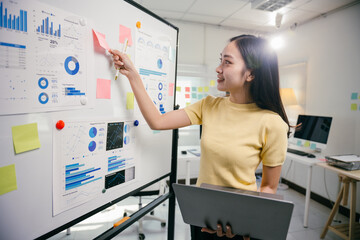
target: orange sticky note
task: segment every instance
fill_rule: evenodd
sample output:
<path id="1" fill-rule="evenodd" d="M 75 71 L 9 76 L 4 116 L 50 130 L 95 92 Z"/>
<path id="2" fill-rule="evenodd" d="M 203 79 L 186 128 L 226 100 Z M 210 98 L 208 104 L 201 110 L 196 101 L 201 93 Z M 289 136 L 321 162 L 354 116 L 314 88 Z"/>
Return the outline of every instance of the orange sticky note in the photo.
<path id="1" fill-rule="evenodd" d="M 128 38 L 128 44 L 126 45 L 131 46 L 132 44 L 132 42 L 131 29 L 125 26 L 121 25 L 119 25 L 119 41 L 120 43 L 124 43 L 126 38 L 127 40 Z"/>
<path id="2" fill-rule="evenodd" d="M 174 83 L 169 83 L 168 95 L 171 96 L 173 96 L 174 92 Z"/>
<path id="3" fill-rule="evenodd" d="M 103 48 L 107 50 L 111 49 L 110 48 L 108 44 L 105 39 L 106 38 L 105 35 L 99 32 L 96 32 L 93 28 L 93 31 L 98 41 L 99 45 Z"/>
<path id="4" fill-rule="evenodd" d="M 111 99 L 111 80 L 103 79 L 97 79 L 96 96 L 97 99 Z"/>

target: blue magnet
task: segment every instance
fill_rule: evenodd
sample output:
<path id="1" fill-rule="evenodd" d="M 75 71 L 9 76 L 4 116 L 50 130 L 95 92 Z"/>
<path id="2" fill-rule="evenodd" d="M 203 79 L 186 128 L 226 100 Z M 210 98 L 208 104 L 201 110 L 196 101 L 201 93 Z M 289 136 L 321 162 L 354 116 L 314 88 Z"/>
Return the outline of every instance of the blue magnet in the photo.
<path id="1" fill-rule="evenodd" d="M 139 125 L 139 121 L 137 120 L 134 121 L 134 126 L 138 126 Z"/>

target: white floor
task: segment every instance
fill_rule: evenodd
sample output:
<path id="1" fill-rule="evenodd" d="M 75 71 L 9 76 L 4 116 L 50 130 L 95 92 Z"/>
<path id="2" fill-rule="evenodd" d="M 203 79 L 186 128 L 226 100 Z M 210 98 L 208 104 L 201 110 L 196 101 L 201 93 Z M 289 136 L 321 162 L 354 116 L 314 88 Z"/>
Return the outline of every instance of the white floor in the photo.
<path id="1" fill-rule="evenodd" d="M 309 219 L 309 228 L 303 228 L 304 204 L 305 199 L 303 195 L 291 189 L 279 190 L 277 194 L 283 195 L 286 200 L 292 201 L 295 205 L 291 221 L 287 240 L 307 240 L 320 239 L 320 235 L 330 213 L 330 209 L 312 200 L 310 204 Z M 138 199 L 134 197 L 129 197 L 121 202 L 103 211 L 72 227 L 70 236 L 64 231 L 50 238 L 54 240 L 68 240 L 72 239 L 77 240 L 86 240 L 95 238 L 105 231 L 112 227 L 112 225 L 123 217 L 124 208 L 137 209 Z M 161 227 L 160 222 L 154 221 L 144 221 L 143 226 L 146 240 L 167 240 L 167 227 Z M 176 207 L 175 232 L 175 240 L 190 240 L 190 227 L 182 221 L 181 214 L 178 207 Z M 113 239 L 130 240 L 137 240 L 138 236 L 137 223 L 128 228 Z M 167 219 L 168 207 L 167 201 L 155 209 L 155 216 L 162 218 Z M 329 231 L 324 239 L 331 240 L 342 239 Z M 344 223 L 348 223 L 348 218 L 338 214 L 337 219 Z M 143 197 L 143 203 L 147 203 L 152 201 L 155 197 Z"/>

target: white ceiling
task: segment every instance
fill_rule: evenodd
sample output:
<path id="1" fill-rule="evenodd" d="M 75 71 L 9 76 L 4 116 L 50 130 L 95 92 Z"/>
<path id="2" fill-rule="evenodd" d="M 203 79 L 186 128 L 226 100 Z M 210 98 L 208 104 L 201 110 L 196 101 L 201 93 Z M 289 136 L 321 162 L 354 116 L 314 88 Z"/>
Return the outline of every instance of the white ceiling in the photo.
<path id="1" fill-rule="evenodd" d="M 360 3 L 360 0 L 294 0 L 289 4 L 282 8 L 274 12 L 270 12 L 254 9 L 252 9 L 251 4 L 254 0 L 135 0 L 135 1 L 161 17 L 166 19 L 170 22 L 173 20 L 177 20 L 198 23 L 202 23 L 245 30 L 249 30 L 259 32 L 272 32 L 285 29 L 296 23 L 299 25 L 311 19 L 340 8 Z M 275 28 L 275 17 L 278 12 L 283 15 L 280 28 Z"/>

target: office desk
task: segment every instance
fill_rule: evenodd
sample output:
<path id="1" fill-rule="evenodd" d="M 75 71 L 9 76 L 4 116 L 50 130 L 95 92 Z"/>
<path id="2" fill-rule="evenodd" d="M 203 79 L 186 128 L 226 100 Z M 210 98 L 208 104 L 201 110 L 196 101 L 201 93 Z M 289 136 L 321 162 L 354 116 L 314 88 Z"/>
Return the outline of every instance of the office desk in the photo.
<path id="1" fill-rule="evenodd" d="M 322 162 L 319 160 L 321 156 L 316 156 L 316 158 L 309 158 L 305 156 L 301 156 L 291 153 L 287 153 L 286 156 L 286 160 L 290 160 L 299 163 L 308 167 L 307 179 L 306 190 L 305 200 L 304 217 L 304 221 L 303 226 L 307 229 L 308 225 L 309 205 L 310 203 L 311 186 L 312 176 L 312 167 L 316 164 Z"/>
<path id="2" fill-rule="evenodd" d="M 189 152 L 186 153 L 188 154 L 182 154 L 181 151 L 185 151 L 191 149 L 196 149 L 199 153 L 200 151 L 200 146 L 198 145 L 196 146 L 179 146 L 178 149 L 178 178 L 183 177 L 185 177 L 185 183 L 186 185 L 190 185 L 190 178 L 193 177 L 198 177 L 198 172 L 200 164 L 200 156 L 197 156 Z M 191 169 L 191 165 L 193 165 L 192 167 Z"/>
<path id="3" fill-rule="evenodd" d="M 323 162 L 316 165 L 335 172 L 338 174 L 340 183 L 342 183 L 342 186 L 332 210 L 330 214 L 327 222 L 320 237 L 320 238 L 324 238 L 328 230 L 332 231 L 336 234 L 344 239 L 348 239 L 351 240 L 356 239 L 360 239 L 360 224 L 355 222 L 356 208 L 356 184 L 360 179 L 360 170 L 353 171 L 349 171 L 328 165 L 328 164 Z M 338 210 L 341 200 L 343 200 L 343 205 L 347 205 L 348 199 L 349 183 L 351 186 L 350 213 L 349 224 L 342 224 L 334 226 L 330 226 L 333 219 L 335 215 Z"/>

